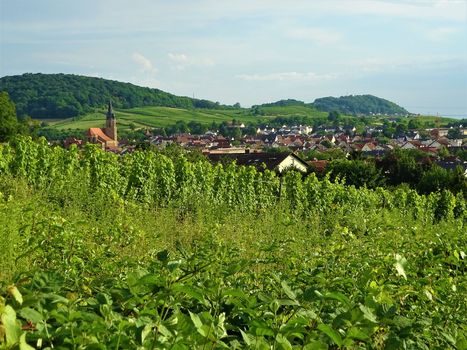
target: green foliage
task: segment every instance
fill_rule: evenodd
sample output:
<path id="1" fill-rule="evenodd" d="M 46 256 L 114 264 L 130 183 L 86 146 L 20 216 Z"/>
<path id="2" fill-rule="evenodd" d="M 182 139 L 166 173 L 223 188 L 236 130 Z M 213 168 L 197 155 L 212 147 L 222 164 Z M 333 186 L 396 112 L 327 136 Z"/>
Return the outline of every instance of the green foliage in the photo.
<path id="1" fill-rule="evenodd" d="M 68 118 L 82 115 L 104 106 L 111 98 L 116 108 L 128 108 L 146 106 L 161 106 L 183 108 L 217 109 L 221 107 L 219 103 L 209 101 L 176 96 L 157 89 L 145 88 L 126 83 L 97 78 L 66 74 L 32 74 L 28 73 L 20 76 L 7 76 L 0 79 L 0 91 L 5 91 L 9 93 L 12 99 L 16 103 L 17 111 L 20 117 L 28 115 L 34 118 Z"/>
<path id="2" fill-rule="evenodd" d="M 4 141 L 11 137 L 15 135 L 18 129 L 18 125 L 15 107 L 14 103 L 10 99 L 8 93 L 0 91 L 0 142 Z"/>
<path id="3" fill-rule="evenodd" d="M 415 187 L 419 182 L 423 173 L 423 169 L 418 162 L 421 158 L 426 156 L 423 152 L 416 150 L 402 150 L 398 149 L 386 154 L 379 163 L 379 166 L 383 171 L 388 179 L 388 184 L 397 185 L 404 183 L 408 184 Z M 431 166 L 428 163 L 427 166 Z"/>
<path id="4" fill-rule="evenodd" d="M 266 103 L 259 106 L 260 107 L 279 107 L 298 106 L 305 106 L 305 104 L 303 101 L 299 101 L 294 99 L 289 99 L 285 100 L 281 100 L 276 102 L 270 103 Z M 256 106 L 252 106 L 252 108 L 258 107 Z"/>
<path id="5" fill-rule="evenodd" d="M 179 149 L 167 154 L 142 151 L 120 157 L 89 145 L 82 151 L 48 147 L 46 142 L 20 138 L 11 143 L 0 145 L 0 236 L 5 239 L 0 240 L 0 348 L 34 348 L 249 349 L 320 349 L 337 348 L 400 349 L 465 348 L 467 327 L 466 305 L 465 200 L 446 191 L 423 196 L 408 188 L 400 188 L 393 192 L 380 188 L 373 190 L 355 187 L 290 171 L 280 178 L 270 171 L 259 172 L 253 167 L 239 167 L 234 164 L 212 165 L 201 159 L 189 161 Z"/>
<path id="6" fill-rule="evenodd" d="M 331 111 L 328 116 L 328 120 L 334 122 L 338 122 L 340 117 L 340 113 L 337 111 Z"/>
<path id="7" fill-rule="evenodd" d="M 147 106 L 121 110 L 117 110 L 116 113 L 119 130 L 129 130 L 132 123 L 139 129 L 154 128 L 159 128 L 163 127 L 171 131 L 180 132 L 180 125 L 185 130 L 191 130 L 192 126 L 194 134 L 215 123 L 215 130 L 220 122 L 226 122 L 236 118 L 242 122 L 251 123 L 256 121 L 255 117 L 246 115 L 238 114 L 237 110 L 229 110 L 187 109 Z M 78 118 L 53 121 L 47 129 L 60 130 L 67 132 L 69 128 L 83 130 L 101 125 L 105 125 L 105 109 L 101 109 L 98 113 L 90 113 Z"/>
<path id="8" fill-rule="evenodd" d="M 360 114 L 367 115 L 373 114 L 392 115 L 405 115 L 409 114 L 405 109 L 387 100 L 370 95 L 351 95 L 347 96 L 343 96 L 338 98 L 334 97 L 317 98 L 312 104 L 312 106 L 319 110 L 329 112 L 338 111 L 344 114 L 356 115 Z"/>
<path id="9" fill-rule="evenodd" d="M 449 129 L 448 134 L 448 138 L 453 139 L 461 139 L 463 138 L 463 134 L 461 129 L 458 127 L 453 128 Z"/>
<path id="10" fill-rule="evenodd" d="M 344 180 L 347 185 L 353 185 L 358 188 L 365 186 L 369 188 L 375 188 L 384 185 L 384 178 L 381 173 L 381 172 L 371 160 L 354 160 L 352 161 L 343 159 L 345 160 L 337 160 L 329 163 L 329 166 L 325 169 L 330 175 L 332 179 L 340 178 Z"/>

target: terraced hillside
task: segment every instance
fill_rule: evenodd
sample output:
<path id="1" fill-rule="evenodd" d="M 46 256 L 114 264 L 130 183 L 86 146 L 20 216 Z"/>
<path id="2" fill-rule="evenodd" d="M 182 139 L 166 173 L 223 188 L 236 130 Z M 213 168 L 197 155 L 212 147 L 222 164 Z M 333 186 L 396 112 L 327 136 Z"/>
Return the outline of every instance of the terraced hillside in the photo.
<path id="1" fill-rule="evenodd" d="M 214 122 L 218 124 L 225 121 L 231 122 L 234 119 L 240 122 L 247 123 L 249 122 L 256 123 L 277 117 L 290 117 L 294 116 L 307 117 L 327 117 L 327 112 L 320 112 L 308 107 L 291 106 L 287 107 L 261 107 L 262 115 L 253 115 L 252 111 L 248 109 L 236 109 L 218 110 L 196 109 L 185 109 L 165 107 L 140 107 L 128 109 L 117 109 L 116 111 L 119 127 L 124 130 L 129 128 L 132 125 L 137 128 L 149 128 L 166 127 L 174 124 L 178 121 L 183 121 L 187 123 L 193 121 L 208 125 Z M 105 121 L 105 110 L 103 109 L 81 117 L 56 120 L 49 120 L 50 126 L 55 129 L 61 130 L 68 129 L 79 129 L 83 130 L 92 127 L 103 125 Z"/>

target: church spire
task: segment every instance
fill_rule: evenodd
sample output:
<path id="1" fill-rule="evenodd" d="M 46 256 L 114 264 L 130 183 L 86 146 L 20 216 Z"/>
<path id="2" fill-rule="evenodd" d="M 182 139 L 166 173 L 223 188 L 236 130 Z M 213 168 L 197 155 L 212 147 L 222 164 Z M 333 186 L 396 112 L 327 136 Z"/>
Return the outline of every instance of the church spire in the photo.
<path id="1" fill-rule="evenodd" d="M 108 136 L 118 145 L 117 140 L 117 131 L 116 118 L 113 109 L 111 99 L 109 99 L 108 108 L 108 110 L 106 116 L 106 125 L 104 133 Z"/>
<path id="2" fill-rule="evenodd" d="M 111 99 L 109 99 L 107 115 L 106 114 L 108 120 L 109 119 L 115 119 L 115 113 L 114 115 Z"/>

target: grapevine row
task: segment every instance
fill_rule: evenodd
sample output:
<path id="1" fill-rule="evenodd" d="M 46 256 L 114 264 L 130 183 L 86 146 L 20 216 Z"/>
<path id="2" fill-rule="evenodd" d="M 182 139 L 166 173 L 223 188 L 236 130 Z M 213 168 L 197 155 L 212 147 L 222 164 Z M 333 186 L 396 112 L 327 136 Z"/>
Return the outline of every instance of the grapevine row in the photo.
<path id="1" fill-rule="evenodd" d="M 38 188 L 50 187 L 59 188 L 65 186 L 71 178 L 78 179 L 84 191 L 105 191 L 110 196 L 139 201 L 154 206 L 170 206 L 189 207 L 195 205 L 211 205 L 219 207 L 235 207 L 250 211 L 270 208 L 280 203 L 287 206 L 297 215 L 306 215 L 311 211 L 325 212 L 338 211 L 397 209 L 424 220 L 436 221 L 455 218 L 465 219 L 465 201 L 462 194 L 455 196 L 448 190 L 426 196 L 417 194 L 413 189 L 399 188 L 393 191 L 381 188 L 374 190 L 346 186 L 340 182 L 330 182 L 329 179 L 319 180 L 312 174 L 305 177 L 299 173 L 293 171 L 287 172 L 281 177 L 268 170 L 261 172 L 252 167 L 219 164 L 213 165 L 206 160 L 190 162 L 183 156 L 173 159 L 163 154 L 150 151 L 139 151 L 121 156 L 103 151 L 94 145 L 87 144 L 82 151 L 74 147 L 67 149 L 59 147 L 50 147 L 44 138 L 38 141 L 22 137 L 0 147 L 0 174 L 25 178 L 29 184 Z"/>

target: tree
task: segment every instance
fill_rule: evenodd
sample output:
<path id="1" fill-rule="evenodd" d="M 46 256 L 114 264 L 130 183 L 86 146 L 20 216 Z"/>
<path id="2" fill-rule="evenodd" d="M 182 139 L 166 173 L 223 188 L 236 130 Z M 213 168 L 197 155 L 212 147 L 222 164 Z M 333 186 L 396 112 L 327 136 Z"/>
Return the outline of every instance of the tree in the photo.
<path id="1" fill-rule="evenodd" d="M 396 186 L 403 183 L 406 183 L 412 186 L 416 186 L 420 180 L 424 171 L 429 169 L 432 165 L 428 164 L 422 165 L 418 162 L 427 156 L 421 151 L 417 150 L 402 150 L 398 149 L 388 153 L 380 160 L 378 165 L 387 180 L 388 184 Z"/>
<path id="2" fill-rule="evenodd" d="M 443 159 L 449 156 L 450 154 L 449 150 L 444 146 L 441 146 L 438 151 L 438 156 Z"/>
<path id="3" fill-rule="evenodd" d="M 242 138 L 242 132 L 240 128 L 239 127 L 235 127 L 235 129 L 234 127 L 231 133 L 231 136 L 236 140 L 238 140 Z"/>
<path id="4" fill-rule="evenodd" d="M 0 141 L 4 141 L 17 133 L 18 129 L 18 123 L 16 113 L 16 109 L 14 103 L 11 101 L 7 92 L 0 92 Z"/>
<path id="5" fill-rule="evenodd" d="M 334 122 L 338 122 L 340 117 L 340 113 L 337 111 L 332 111 L 330 112 L 329 112 L 328 116 L 328 120 Z"/>
<path id="6" fill-rule="evenodd" d="M 403 135 L 408 132 L 408 128 L 406 124 L 401 122 L 402 123 L 397 123 L 396 130 L 396 134 L 399 135 Z"/>
<path id="7" fill-rule="evenodd" d="M 359 187 L 365 186 L 369 188 L 375 188 L 384 184 L 384 179 L 380 171 L 373 162 L 360 160 L 347 160 L 338 160 L 332 161 L 326 169 L 326 172 L 330 173 L 331 179 L 340 178 L 345 178 L 346 184 L 353 185 L 358 188 Z"/>
<path id="8" fill-rule="evenodd" d="M 448 130 L 448 135 L 447 135 L 449 139 L 461 139 L 463 137 L 462 132 L 460 128 L 452 128 Z"/>
<path id="9" fill-rule="evenodd" d="M 408 129 L 411 130 L 416 130 L 421 128 L 422 126 L 420 120 L 415 118 L 411 118 L 408 124 Z"/>

